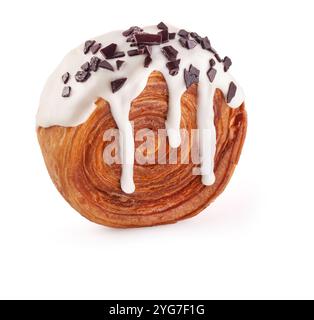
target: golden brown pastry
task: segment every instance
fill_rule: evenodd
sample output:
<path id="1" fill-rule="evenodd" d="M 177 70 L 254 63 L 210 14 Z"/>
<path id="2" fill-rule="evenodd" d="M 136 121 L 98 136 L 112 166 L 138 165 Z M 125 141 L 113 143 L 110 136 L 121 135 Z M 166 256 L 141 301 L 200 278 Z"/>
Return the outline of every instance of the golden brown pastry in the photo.
<path id="1" fill-rule="evenodd" d="M 225 188 L 239 159 L 246 132 L 247 119 L 241 94 L 237 96 L 239 87 L 227 73 L 231 63 L 228 58 L 221 59 L 211 46 L 206 49 L 207 39 L 197 35 L 169 28 L 159 24 L 158 31 L 150 28 L 127 30 L 122 37 L 133 37 L 137 46 L 128 50 L 140 50 L 144 53 L 129 53 L 122 57 L 126 50 L 119 41 L 116 33 L 112 36 L 118 44 L 114 49 L 110 48 L 111 39 L 104 38 L 91 41 L 70 54 L 73 59 L 64 62 L 50 79 L 43 93 L 37 120 L 37 134 L 47 168 L 52 179 L 57 188 L 70 205 L 89 220 L 104 225 L 114 227 L 140 227 L 171 223 L 196 215 L 212 202 Z M 116 128 L 127 135 L 128 121 L 133 124 L 134 132 L 126 141 L 133 141 L 133 156 L 144 142 L 134 140 L 138 133 L 147 128 L 154 133 L 156 144 L 144 151 L 143 155 L 155 160 L 154 163 L 138 163 L 135 156 L 134 165 L 129 163 L 124 167 L 117 163 L 108 164 L 104 159 L 104 152 L 113 142 L 104 138 L 104 133 Z M 166 151 L 162 156 L 165 163 L 158 163 L 162 142 L 158 132 L 164 128 L 169 134 L 171 126 L 170 104 L 173 87 L 168 80 L 181 75 L 184 86 L 179 105 L 179 127 L 188 133 L 189 142 L 182 153 L 182 134 L 177 148 L 170 148 L 169 137 L 164 141 Z M 130 64 L 135 57 L 137 63 L 142 62 L 146 76 L 144 90 L 132 100 L 125 116 L 122 112 L 117 115 L 114 109 L 120 100 L 113 95 L 123 90 L 137 92 L 132 84 L 133 80 L 129 69 L 125 71 L 128 76 L 122 77 L 123 65 Z M 211 148 L 204 147 L 199 163 L 193 163 L 191 132 L 206 124 L 210 126 L 203 133 L 203 140 L 207 143 L 208 134 L 215 133 Z M 173 71 L 173 66 L 168 65 L 175 60 L 170 57 L 167 63 L 167 53 L 161 52 L 165 59 L 166 69 L 155 69 L 159 61 L 158 56 L 165 46 L 170 46 L 178 52 L 176 58 L 181 57 L 178 70 Z M 64 68 L 77 62 L 77 56 L 84 58 L 90 53 L 91 62 L 81 70 L 89 75 L 80 74 L 73 79 L 73 72 L 66 73 Z M 206 67 L 201 67 L 205 58 L 199 56 L 196 60 L 200 63 L 198 71 L 193 73 L 193 67 L 196 63 L 188 58 L 197 46 L 208 55 Z M 113 99 L 104 88 L 104 94 L 92 97 L 95 103 L 91 105 L 85 97 L 96 94 L 100 81 L 105 80 L 110 83 Z M 204 174 L 193 174 L 193 168 L 202 168 L 203 161 L 209 158 L 213 159 L 213 175 L 209 170 Z M 52 94 L 48 102 L 46 98 L 51 89 L 52 83 L 60 92 L 58 99 Z M 104 68 L 91 69 L 94 57 L 98 57 Z M 169 155 L 177 150 L 177 164 L 170 164 Z M 119 139 L 120 149 L 111 153 L 112 158 L 124 148 L 128 151 L 129 146 L 122 146 Z M 211 90 L 213 100 L 209 101 L 204 93 L 207 88 Z M 226 101 L 234 98 L 238 106 L 231 108 Z M 202 106 L 202 99 L 207 102 L 211 109 Z M 57 109 L 60 100 L 63 109 L 69 106 L 69 110 Z M 99 47 L 95 54 L 90 51 L 95 45 Z M 206 83 L 201 75 L 204 68 L 209 70 L 205 71 Z M 88 94 L 81 95 L 79 90 L 87 90 Z M 172 138 L 172 145 L 178 137 L 174 134 Z M 144 67 L 149 59 L 151 67 Z M 66 102 L 75 95 L 74 102 Z M 204 119 L 204 115 L 211 119 L 212 123 Z M 175 33 L 175 39 L 170 39 L 171 33 Z M 168 40 L 162 45 L 162 36 Z M 123 174 L 126 182 L 121 186 Z M 57 77 L 62 77 L 56 87 Z M 214 154 L 207 153 L 214 148 Z M 181 66 L 186 58 L 188 63 Z M 214 79 L 220 77 L 216 84 Z M 161 42 L 157 44 L 148 41 Z M 121 105 L 125 104 L 122 98 Z M 51 105 L 47 106 L 52 99 Z"/>

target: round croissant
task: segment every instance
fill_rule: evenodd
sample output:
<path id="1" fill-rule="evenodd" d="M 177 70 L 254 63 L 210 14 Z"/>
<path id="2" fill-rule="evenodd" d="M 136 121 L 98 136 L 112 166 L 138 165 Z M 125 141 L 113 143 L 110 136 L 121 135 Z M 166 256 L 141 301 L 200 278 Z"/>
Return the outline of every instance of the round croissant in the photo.
<path id="1" fill-rule="evenodd" d="M 91 221 L 104 225 L 114 227 L 140 227 L 171 223 L 196 215 L 212 202 L 225 188 L 237 164 L 245 137 L 247 124 L 247 118 L 244 104 L 235 109 L 230 108 L 225 101 L 224 95 L 220 90 L 216 90 L 214 98 L 215 126 L 216 130 L 215 183 L 209 187 L 202 184 L 200 175 L 192 175 L 191 173 L 196 164 L 150 164 L 140 165 L 135 162 L 134 171 L 135 193 L 127 194 L 122 191 L 120 185 L 121 165 L 117 164 L 108 165 L 103 160 L 103 152 L 108 142 L 104 141 L 103 134 L 108 129 L 116 127 L 108 103 L 100 97 L 96 103 L 97 107 L 86 122 L 80 125 L 73 127 L 52 126 L 47 128 L 38 127 L 37 132 L 39 141 L 47 168 L 52 179 L 57 188 L 70 205 Z M 164 127 L 167 114 L 168 89 L 163 76 L 160 72 L 154 71 L 150 76 L 143 92 L 132 102 L 129 119 L 134 122 L 134 133 L 143 128 L 148 128 L 156 131 Z M 190 130 L 196 128 L 197 84 L 193 84 L 184 94 L 181 99 L 181 127 Z M 167 154 L 171 149 L 167 144 Z M 180 147 L 177 153 L 180 157 Z M 157 148 L 153 152 L 157 153 Z"/>

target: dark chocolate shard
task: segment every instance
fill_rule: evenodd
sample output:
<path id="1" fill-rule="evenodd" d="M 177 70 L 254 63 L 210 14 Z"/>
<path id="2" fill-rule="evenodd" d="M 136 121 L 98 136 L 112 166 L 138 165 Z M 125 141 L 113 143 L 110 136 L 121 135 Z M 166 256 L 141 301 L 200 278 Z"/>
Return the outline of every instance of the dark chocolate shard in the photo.
<path id="1" fill-rule="evenodd" d="M 189 49 L 193 49 L 197 44 L 197 42 L 193 40 L 188 39 L 181 37 L 179 40 L 179 41 L 182 46 L 183 47 Z"/>
<path id="2" fill-rule="evenodd" d="M 186 48 L 189 49 L 193 49 L 197 44 L 197 42 L 193 40 L 186 40 Z"/>
<path id="3" fill-rule="evenodd" d="M 217 61 L 221 63 L 222 61 L 222 59 L 217 52 L 214 54 L 214 55 L 217 60 Z"/>
<path id="4" fill-rule="evenodd" d="M 134 27 L 130 27 L 130 28 L 126 30 L 123 32 L 122 31 L 122 35 L 126 37 L 130 36 L 133 32 L 134 31 Z"/>
<path id="5" fill-rule="evenodd" d="M 209 63 L 211 67 L 215 66 L 216 63 L 214 59 L 210 59 Z"/>
<path id="6" fill-rule="evenodd" d="M 90 76 L 90 72 L 84 71 L 78 71 L 75 76 L 76 81 L 79 82 L 85 82 Z"/>
<path id="7" fill-rule="evenodd" d="M 194 83 L 198 83 L 199 81 L 199 75 L 200 71 L 192 65 L 191 64 L 189 70 L 184 69 L 184 78 L 186 86 L 186 88 L 188 88 Z"/>
<path id="8" fill-rule="evenodd" d="M 98 44 L 94 44 L 91 48 L 92 49 L 90 49 L 93 54 L 96 54 L 99 50 L 101 47 L 101 43 L 96 43 Z"/>
<path id="9" fill-rule="evenodd" d="M 111 86 L 112 90 L 113 93 L 117 92 L 124 84 L 126 82 L 127 78 L 122 78 L 115 80 L 111 82 Z"/>
<path id="10" fill-rule="evenodd" d="M 139 33 L 143 32 L 143 29 L 137 26 L 136 25 L 133 29 L 133 33 Z"/>
<path id="11" fill-rule="evenodd" d="M 223 60 L 224 67 L 224 71 L 227 72 L 230 67 L 232 64 L 232 63 L 231 59 L 227 56 L 225 56 L 225 58 Z"/>
<path id="12" fill-rule="evenodd" d="M 187 30 L 182 29 L 180 31 L 179 29 L 178 35 L 181 37 L 188 39 L 189 35 L 189 32 L 185 31 Z"/>
<path id="13" fill-rule="evenodd" d="M 194 82 L 194 76 L 190 74 L 188 70 L 184 69 L 184 78 L 187 90 Z"/>
<path id="14" fill-rule="evenodd" d="M 84 54 L 87 54 L 92 46 L 95 44 L 95 40 L 89 40 L 85 42 L 84 47 L 84 51 L 83 49 Z"/>
<path id="15" fill-rule="evenodd" d="M 145 53 L 150 56 L 151 56 L 152 52 L 152 46 L 145 46 L 144 49 L 144 53 Z"/>
<path id="16" fill-rule="evenodd" d="M 62 97 L 69 97 L 71 93 L 71 87 L 69 86 L 65 86 L 63 89 L 62 93 Z"/>
<path id="17" fill-rule="evenodd" d="M 108 59 L 109 58 L 110 58 L 114 55 L 117 48 L 117 44 L 113 43 L 111 43 L 111 44 L 101 49 L 100 51 L 103 56 Z"/>
<path id="18" fill-rule="evenodd" d="M 133 26 L 131 27 L 127 30 L 125 30 L 122 34 L 123 36 L 128 37 L 134 33 L 135 32 L 141 32 L 144 30 L 142 29 L 137 26 Z"/>
<path id="19" fill-rule="evenodd" d="M 166 58 L 170 61 L 176 60 L 178 53 L 178 51 L 176 49 L 169 45 L 170 46 L 166 46 L 161 49 L 162 52 Z"/>
<path id="20" fill-rule="evenodd" d="M 168 30 L 168 27 L 162 22 L 160 22 L 157 26 L 158 29 L 164 30 Z"/>
<path id="21" fill-rule="evenodd" d="M 165 43 L 169 41 L 169 35 L 168 30 L 163 30 L 157 33 L 160 35 L 161 35 L 162 41 L 161 39 L 162 43 Z"/>
<path id="22" fill-rule="evenodd" d="M 136 56 L 144 53 L 143 52 L 143 51 L 139 49 L 135 49 L 127 51 L 128 56 Z"/>
<path id="23" fill-rule="evenodd" d="M 176 34 L 174 31 L 173 33 L 169 33 L 169 40 L 171 40 L 175 39 Z"/>
<path id="24" fill-rule="evenodd" d="M 207 75 L 208 77 L 210 82 L 212 83 L 214 80 L 217 73 L 217 70 L 214 68 L 212 67 L 208 70 Z"/>
<path id="25" fill-rule="evenodd" d="M 69 80 L 70 78 L 70 76 L 69 72 L 67 72 L 62 75 L 62 80 L 65 85 Z"/>
<path id="26" fill-rule="evenodd" d="M 200 44 L 201 43 L 203 38 L 196 33 L 197 32 L 193 32 L 191 33 L 190 34 L 190 35 L 194 40 Z"/>
<path id="27" fill-rule="evenodd" d="M 162 40 L 161 35 L 159 34 L 140 33 L 139 33 L 134 35 L 137 44 L 150 45 L 160 45 Z"/>
<path id="28" fill-rule="evenodd" d="M 120 70 L 121 66 L 126 62 L 123 60 L 117 60 L 116 63 L 117 69 Z"/>
<path id="29" fill-rule="evenodd" d="M 197 77 L 199 77 L 200 71 L 200 70 L 195 67 L 191 64 L 189 70 L 189 72 L 196 76 Z"/>
<path id="30" fill-rule="evenodd" d="M 179 39 L 179 41 L 182 47 L 186 48 L 187 46 L 187 39 L 186 39 L 182 37 Z"/>
<path id="31" fill-rule="evenodd" d="M 135 42 L 135 39 L 133 35 L 129 37 L 128 37 L 126 41 L 129 42 Z"/>
<path id="32" fill-rule="evenodd" d="M 211 44 L 208 38 L 209 37 L 206 37 L 202 39 L 201 44 L 202 48 L 206 50 L 210 50 L 211 48 Z"/>
<path id="33" fill-rule="evenodd" d="M 237 89 L 237 86 L 233 83 L 235 82 L 231 82 L 229 86 L 228 92 L 227 95 L 227 103 L 230 103 L 234 97 L 236 93 Z"/>
<path id="34" fill-rule="evenodd" d="M 144 45 L 137 45 L 138 49 L 139 49 L 144 52 L 145 52 L 145 48 L 148 46 Z"/>
<path id="35" fill-rule="evenodd" d="M 147 55 L 144 60 L 144 66 L 145 68 L 149 67 L 150 63 L 152 62 L 152 60 L 151 56 Z"/>
<path id="36" fill-rule="evenodd" d="M 81 69 L 85 71 L 89 71 L 90 69 L 90 64 L 91 63 L 88 62 L 84 63 L 81 67 Z"/>
<path id="37" fill-rule="evenodd" d="M 212 47 L 208 50 L 215 55 L 217 54 L 217 51 Z"/>
<path id="38" fill-rule="evenodd" d="M 116 52 L 111 56 L 106 59 L 111 59 L 120 58 L 125 56 L 125 53 L 121 51 L 118 51 Z"/>
<path id="39" fill-rule="evenodd" d="M 103 60 L 99 63 L 98 67 L 104 69 L 111 70 L 109 71 L 114 71 L 114 69 L 112 65 L 107 61 L 105 60 Z"/>
<path id="40" fill-rule="evenodd" d="M 168 68 L 169 72 L 170 75 L 174 76 L 178 74 L 179 70 L 180 59 L 172 61 L 171 61 L 166 64 L 167 68 Z"/>
<path id="41" fill-rule="evenodd" d="M 190 35 L 190 36 L 195 39 L 200 36 L 195 32 L 191 32 Z"/>
<path id="42" fill-rule="evenodd" d="M 222 60 L 218 53 L 217 52 L 212 46 L 211 48 L 207 49 L 212 53 L 213 53 L 215 57 L 218 62 L 222 62 Z"/>
<path id="43" fill-rule="evenodd" d="M 97 57 L 95 56 L 91 58 L 90 63 L 90 70 L 96 72 L 98 70 L 99 64 L 101 60 Z"/>

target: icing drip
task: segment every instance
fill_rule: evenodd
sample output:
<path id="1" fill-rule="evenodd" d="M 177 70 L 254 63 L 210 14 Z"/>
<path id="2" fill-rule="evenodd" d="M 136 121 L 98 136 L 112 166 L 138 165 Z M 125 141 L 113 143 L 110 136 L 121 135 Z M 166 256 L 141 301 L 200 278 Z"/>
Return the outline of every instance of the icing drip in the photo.
<path id="1" fill-rule="evenodd" d="M 135 189 L 133 178 L 134 150 L 133 130 L 128 117 L 132 100 L 136 98 L 145 87 L 150 73 L 156 70 L 162 73 L 167 83 L 169 93 L 168 114 L 166 122 L 166 126 L 170 147 L 175 148 L 180 146 L 181 95 L 186 91 L 184 79 L 184 68 L 188 69 L 191 64 L 200 70 L 198 89 L 198 100 L 197 123 L 200 133 L 200 152 L 202 183 L 209 186 L 215 182 L 214 169 L 214 160 L 216 144 L 216 135 L 214 123 L 213 97 L 216 89 L 221 89 L 226 98 L 230 81 L 236 82 L 229 72 L 225 72 L 223 64 L 218 62 L 212 53 L 202 49 L 200 45 L 190 50 L 180 46 L 178 34 L 175 39 L 159 46 L 153 46 L 151 55 L 152 61 L 148 68 L 143 67 L 145 56 L 141 55 L 119 58 L 125 61 L 118 71 L 115 65 L 116 59 L 108 60 L 114 67 L 116 71 L 101 69 L 92 73 L 88 81 L 81 83 L 75 81 L 74 76 L 81 66 L 94 55 L 90 52 L 86 56 L 83 52 L 84 44 L 73 50 L 68 54 L 47 81 L 42 93 L 37 118 L 37 126 L 46 127 L 57 125 L 68 127 L 76 126 L 85 122 L 95 109 L 95 102 L 98 97 L 103 97 L 110 104 L 111 112 L 119 130 L 119 145 L 122 162 L 121 188 L 126 193 L 132 193 Z M 93 39 L 104 46 L 114 43 L 118 44 L 118 50 L 126 52 L 131 49 L 121 31 L 115 31 Z M 161 51 L 162 46 L 173 46 L 178 52 L 177 59 L 181 59 L 179 73 L 175 76 L 171 76 L 166 66 L 167 60 Z M 60 77 L 67 72 L 71 73 L 71 77 L 67 84 L 72 88 L 70 97 L 65 98 L 61 96 L 64 85 Z M 230 103 L 230 107 L 239 107 L 244 100 L 242 89 L 237 83 L 237 89 L 236 94 Z M 215 59 L 217 73 L 212 84 L 208 79 L 207 74 L 210 59 Z M 110 82 L 120 78 L 127 78 L 126 84 L 117 92 L 112 94 Z M 159 31 L 156 26 L 142 28 L 148 33 L 155 33 Z M 168 25 L 169 32 L 178 32 L 178 29 Z M 100 50 L 96 55 L 103 60 Z"/>
<path id="2" fill-rule="evenodd" d="M 122 100 L 119 102 L 118 100 L 116 105 L 111 110 L 113 117 L 115 120 L 119 130 L 119 144 L 120 157 L 122 164 L 121 186 L 122 190 L 126 193 L 133 193 L 135 190 L 135 186 L 133 180 L 134 149 L 133 129 L 128 118 L 131 103 L 126 103 Z"/>

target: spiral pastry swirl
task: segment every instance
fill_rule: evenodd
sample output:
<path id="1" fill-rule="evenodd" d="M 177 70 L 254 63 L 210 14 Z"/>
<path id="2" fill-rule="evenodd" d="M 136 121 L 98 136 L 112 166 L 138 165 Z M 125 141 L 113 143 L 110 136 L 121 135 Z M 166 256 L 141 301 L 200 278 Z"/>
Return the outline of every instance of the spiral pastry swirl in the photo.
<path id="1" fill-rule="evenodd" d="M 198 166 L 190 161 L 181 161 L 183 157 L 191 157 L 191 149 L 182 154 L 180 146 L 177 150 L 178 164 L 165 163 L 145 164 L 134 162 L 134 180 L 136 187 L 135 193 L 127 194 L 122 191 L 120 185 L 121 165 L 116 163 L 108 164 L 104 161 L 104 151 L 111 142 L 104 139 L 104 132 L 109 129 L 117 127 L 105 98 L 99 98 L 96 102 L 97 107 L 86 122 L 74 127 L 53 126 L 46 128 L 38 127 L 37 132 L 39 141 L 47 168 L 52 179 L 58 190 L 71 206 L 88 219 L 99 224 L 114 227 L 140 227 L 171 223 L 196 215 L 212 202 L 225 188 L 237 164 L 245 137 L 247 124 L 246 112 L 243 104 L 238 108 L 233 109 L 228 106 L 221 91 L 217 89 L 214 96 L 214 121 L 216 132 L 215 175 L 216 179 L 214 185 L 206 186 L 202 184 L 200 175 L 193 175 L 192 170 Z M 158 142 L 153 150 L 148 150 L 157 160 L 158 150 L 161 146 L 157 133 L 159 129 L 164 129 L 168 108 L 168 91 L 166 82 L 161 72 L 153 71 L 150 76 L 144 90 L 136 99 L 132 101 L 129 118 L 134 124 L 134 136 L 142 129 L 149 128 L 154 134 Z M 197 84 L 192 84 L 181 97 L 181 128 L 186 129 L 189 133 L 196 128 L 197 100 Z M 173 151 L 166 140 L 166 150 L 165 157 L 168 159 Z M 140 142 L 135 141 L 135 148 L 139 147 Z"/>

